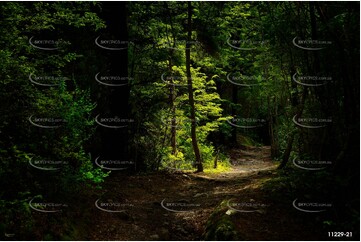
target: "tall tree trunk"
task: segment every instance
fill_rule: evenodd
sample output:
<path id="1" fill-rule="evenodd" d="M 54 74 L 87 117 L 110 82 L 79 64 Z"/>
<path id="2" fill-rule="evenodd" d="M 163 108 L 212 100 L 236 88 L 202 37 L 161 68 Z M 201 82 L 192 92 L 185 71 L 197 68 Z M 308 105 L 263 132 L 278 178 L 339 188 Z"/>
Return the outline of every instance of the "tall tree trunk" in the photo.
<path id="1" fill-rule="evenodd" d="M 188 92 L 190 109 L 191 115 L 190 114 L 191 122 L 191 132 L 192 144 L 196 160 L 197 172 L 201 172 L 203 171 L 203 167 L 200 153 L 197 140 L 196 131 L 195 107 L 194 103 L 193 90 L 193 89 L 190 66 L 190 53 L 192 33 L 192 28 L 191 24 L 192 16 L 191 2 L 188 2 L 188 30 L 186 48 L 185 53 L 186 51 L 186 72 L 187 76 Z"/>
<path id="2" fill-rule="evenodd" d="M 172 153 L 174 156 L 177 152 L 176 145 L 176 124 L 177 126 L 176 119 L 176 108 L 174 104 L 175 98 L 175 87 L 173 84 L 173 78 L 171 78 L 170 81 L 170 88 L 169 86 L 170 91 L 169 98 L 170 102 L 171 116 L 171 141 Z M 168 67 L 169 73 L 172 73 L 172 54 L 173 50 L 171 50 L 170 54 L 169 65 Z"/>
<path id="3" fill-rule="evenodd" d="M 277 126 L 276 120 L 278 115 L 277 110 L 277 103 L 276 98 L 273 98 L 273 100 L 271 104 L 270 97 L 268 97 L 268 101 L 269 119 L 269 130 L 271 145 L 271 157 L 274 158 L 279 156 L 279 147 L 278 136 L 275 129 Z M 275 106 L 274 108 L 271 106 Z"/>
<path id="4" fill-rule="evenodd" d="M 96 156 L 106 159 L 130 160 L 128 149 L 129 145 L 129 128 L 123 128 L 115 129 L 100 127 L 97 131 L 96 136 L 100 137 L 101 148 L 96 153 Z M 109 115 L 109 117 L 119 117 L 119 119 L 128 119 L 130 109 L 129 104 L 130 89 L 129 85 L 119 87 L 105 87 L 105 93 L 101 98 L 97 100 L 98 105 L 95 111 L 96 114 L 105 115 Z M 106 2 L 104 5 L 104 16 L 107 26 L 107 30 L 110 36 L 115 39 L 124 40 L 128 40 L 127 23 L 127 7 L 126 2 Z M 104 54 L 108 56 L 109 64 L 107 67 L 110 74 L 117 74 L 123 77 L 128 77 L 128 55 L 126 50 L 114 51 L 102 50 Z"/>
<path id="5" fill-rule="evenodd" d="M 167 39 L 170 44 L 169 36 L 171 35 L 173 42 L 173 48 L 169 48 L 169 53 L 168 72 L 170 76 L 171 74 L 170 82 L 169 91 L 170 89 L 169 98 L 171 114 L 171 142 L 172 152 L 171 152 L 174 156 L 177 152 L 176 141 L 176 108 L 174 104 L 176 97 L 176 90 L 173 81 L 173 73 L 172 69 L 173 61 L 173 57 L 176 40 L 174 31 L 173 24 L 172 14 L 167 2 L 164 2 L 164 6 L 167 10 L 170 22 L 171 33 L 168 32 L 168 27 L 166 27 Z"/>
<path id="6" fill-rule="evenodd" d="M 232 117 L 236 118 L 237 113 L 234 105 L 238 103 L 238 86 L 236 85 L 232 85 L 232 103 L 233 103 L 231 111 Z M 236 146 L 238 145 L 237 138 L 237 127 L 233 126 L 231 126 L 232 131 L 231 132 L 231 142 L 233 143 L 232 145 Z"/>

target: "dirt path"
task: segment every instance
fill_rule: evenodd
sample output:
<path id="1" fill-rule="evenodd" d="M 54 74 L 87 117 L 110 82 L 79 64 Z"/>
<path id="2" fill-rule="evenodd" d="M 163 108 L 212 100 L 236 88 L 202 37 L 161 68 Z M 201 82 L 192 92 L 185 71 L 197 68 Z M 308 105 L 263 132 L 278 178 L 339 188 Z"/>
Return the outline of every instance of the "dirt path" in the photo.
<path id="1" fill-rule="evenodd" d="M 269 147 L 255 147 L 245 150 L 232 150 L 231 155 L 233 170 L 219 174 L 176 174 L 160 173 L 141 176 L 132 176 L 114 175 L 107 180 L 102 189 L 102 194 L 94 195 L 93 209 L 88 212 L 90 217 L 85 226 L 87 231 L 85 240 L 201 240 L 206 221 L 217 206 L 223 201 L 228 199 L 230 208 L 235 214 L 233 219 L 243 240 L 316 240 L 317 236 L 301 221 L 294 217 L 294 212 L 291 205 L 272 204 L 266 199 L 261 188 L 263 183 L 272 178 L 276 173 L 276 165 L 271 160 Z"/>

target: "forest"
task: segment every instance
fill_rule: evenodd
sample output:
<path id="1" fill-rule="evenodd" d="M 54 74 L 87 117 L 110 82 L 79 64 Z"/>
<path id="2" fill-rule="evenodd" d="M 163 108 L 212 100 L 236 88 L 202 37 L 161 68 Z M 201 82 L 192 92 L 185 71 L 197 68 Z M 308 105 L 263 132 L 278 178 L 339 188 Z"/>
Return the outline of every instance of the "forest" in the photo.
<path id="1" fill-rule="evenodd" d="M 353 1 L 271 2 L 221 1 L 138 1 L 120 2 L 94 1 L 14 2 L 0 2 L 0 236 L 5 241 L 44 240 L 86 240 L 207 241 L 360 241 L 360 3 Z"/>

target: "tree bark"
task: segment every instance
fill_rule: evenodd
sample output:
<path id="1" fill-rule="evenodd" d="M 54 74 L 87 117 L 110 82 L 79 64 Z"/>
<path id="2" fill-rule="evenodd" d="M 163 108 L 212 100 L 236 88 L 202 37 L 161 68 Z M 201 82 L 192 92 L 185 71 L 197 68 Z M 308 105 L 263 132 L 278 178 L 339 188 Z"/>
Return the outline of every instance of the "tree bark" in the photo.
<path id="1" fill-rule="evenodd" d="M 238 103 L 238 89 L 237 85 L 232 85 L 232 103 L 233 103 L 231 111 L 232 117 L 236 118 L 237 114 L 236 109 L 234 105 Z M 230 128 L 232 129 L 231 136 L 231 141 L 236 148 L 238 146 L 237 137 L 237 127 L 233 126 Z"/>
<path id="2" fill-rule="evenodd" d="M 192 33 L 192 28 L 191 24 L 192 16 L 191 2 L 188 2 L 188 30 L 186 48 L 185 53 L 186 51 L 186 72 L 187 76 L 188 92 L 190 109 L 191 127 L 191 132 L 192 144 L 195 156 L 196 161 L 195 164 L 197 168 L 197 172 L 201 172 L 203 171 L 203 167 L 200 153 L 197 140 L 196 131 L 195 107 L 194 103 L 193 88 L 191 75 L 190 64 L 190 53 Z"/>
<path id="3" fill-rule="evenodd" d="M 169 49 L 169 54 L 168 71 L 169 75 L 171 75 L 169 88 L 170 92 L 169 96 L 171 115 L 171 139 L 172 155 L 174 155 L 177 153 L 176 138 L 176 108 L 174 104 L 174 102 L 176 98 L 176 92 L 172 76 L 173 72 L 172 70 L 174 49 Z M 175 48 L 175 42 L 176 42 L 174 30 L 173 25 L 172 15 L 167 2 L 164 2 L 164 5 L 167 9 L 170 22 L 171 33 L 169 34 L 168 30 L 168 26 L 166 29 L 168 42 L 170 42 L 169 37 L 169 35 L 171 35 L 173 40 L 173 48 Z"/>
<path id="4" fill-rule="evenodd" d="M 269 119 L 269 131 L 271 143 L 271 157 L 274 158 L 279 156 L 279 147 L 278 136 L 276 132 L 275 127 L 277 127 L 276 120 L 278 115 L 277 110 L 277 105 L 276 98 L 273 99 L 273 103 L 271 103 L 270 98 L 271 97 L 268 97 L 268 101 Z M 274 105 L 275 107 L 273 108 L 272 106 Z"/>
<path id="5" fill-rule="evenodd" d="M 287 146 L 282 158 L 281 164 L 278 167 L 278 169 L 283 169 L 286 165 L 289 159 L 292 149 L 293 145 L 294 137 L 296 133 L 297 132 L 292 132 L 287 142 Z"/>
<path id="6" fill-rule="evenodd" d="M 177 126 L 176 119 L 176 108 L 174 104 L 175 98 L 175 87 L 173 84 L 173 80 L 171 77 L 170 84 L 170 92 L 169 96 L 171 113 L 171 141 L 172 153 L 174 156 L 177 152 L 176 143 L 176 124 Z M 169 72 L 170 73 L 172 73 L 172 50 L 171 52 L 169 62 L 169 68 L 168 66 Z"/>
<path id="7" fill-rule="evenodd" d="M 129 157 L 129 128 L 112 129 L 101 127 L 96 131 L 95 137 L 99 137 L 99 140 L 95 140 L 96 143 L 100 143 L 100 147 L 94 151 L 93 150 L 95 157 L 100 156 L 103 158 L 108 159 L 133 160 L 134 157 Z M 102 93 L 102 97 L 97 99 L 97 107 L 94 112 L 96 114 L 105 115 L 109 115 L 109 117 L 117 117 L 121 119 L 129 119 L 130 108 L 129 103 L 130 89 L 129 85 L 121 87 L 103 87 L 105 91 Z M 124 40 L 128 40 L 127 21 L 127 7 L 126 2 L 106 2 L 104 5 L 104 12 L 102 17 L 105 19 L 107 26 L 108 33 L 115 39 Z M 123 77 L 128 77 L 128 55 L 126 50 L 116 51 L 102 50 L 103 53 L 108 56 L 109 63 L 107 68 L 111 74 L 118 74 Z M 135 164 L 134 167 L 128 167 L 136 169 Z M 132 169 L 127 169 L 128 171 Z"/>

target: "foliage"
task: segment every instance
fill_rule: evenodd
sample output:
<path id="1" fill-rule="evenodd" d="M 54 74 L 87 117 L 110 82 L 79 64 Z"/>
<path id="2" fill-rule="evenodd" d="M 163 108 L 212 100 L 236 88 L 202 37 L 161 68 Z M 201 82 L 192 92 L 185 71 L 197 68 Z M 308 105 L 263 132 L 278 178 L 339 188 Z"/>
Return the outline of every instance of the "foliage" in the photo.
<path id="1" fill-rule="evenodd" d="M 0 87 L 2 91 L 0 98 L 0 150 L 2 166 L 0 170 L 1 177 L 0 182 L 2 189 L 0 196 L 0 207 L 2 234 L 17 229 L 17 238 L 24 236 L 32 238 L 31 232 L 33 220 L 28 203 L 31 198 L 38 194 L 43 194 L 54 198 L 68 195 L 78 191 L 80 183 L 101 183 L 107 175 L 99 169 L 94 168 L 88 156 L 84 153 L 84 145 L 93 132 L 93 122 L 90 115 L 95 106 L 90 99 L 89 90 L 78 87 L 74 77 L 74 72 L 70 67 L 77 61 L 81 61 L 81 56 L 71 45 L 67 31 L 84 28 L 95 31 L 105 27 L 104 23 L 93 10 L 97 8 L 98 4 L 88 3 L 70 3 L 60 2 L 56 3 L 34 2 L 30 3 L 8 2 L 0 4 L 0 13 L 1 17 L 0 32 L 2 36 L 0 43 L 2 47 L 0 51 L 1 60 L 0 67 L 2 75 L 0 79 Z M 31 166 L 30 162 L 39 161 L 61 161 L 58 171 L 42 171 Z M 35 39 L 45 39 L 53 42 L 58 49 L 53 51 L 40 50 L 29 43 Z M 31 124 L 30 121 L 38 125 L 58 127 L 43 128 Z M 54 84 L 47 87 L 36 84 L 32 81 L 45 84 Z"/>
<path id="2" fill-rule="evenodd" d="M 326 215 L 316 216 L 315 220 L 327 231 L 356 229 L 359 222 L 359 209 L 355 205 L 359 200 L 359 189 L 351 188 L 359 179 L 359 3 L 341 2 L 191 2 L 192 14 L 188 14 L 188 2 L 134 2 L 124 3 L 123 23 L 108 15 L 111 4 L 92 2 L 2 2 L 0 6 L 0 90 L 0 156 L 1 160 L 0 177 L 0 233 L 4 234 L 20 228 L 23 237 L 39 239 L 68 239 L 68 235 L 50 233 L 40 238 L 31 233 L 35 220 L 27 202 L 36 196 L 40 199 L 69 199 L 87 189 L 99 187 L 110 174 L 93 164 L 94 155 L 115 147 L 130 153 L 138 171 L 166 169 L 191 171 L 196 167 L 191 131 L 192 123 L 196 124 L 197 142 L 205 172 L 220 172 L 229 169 L 231 161 L 228 155 L 230 149 L 242 149 L 246 146 L 271 145 L 272 157 L 283 162 L 278 176 L 264 187 L 275 201 L 288 203 L 298 196 L 335 200 L 335 208 Z M 132 117 L 135 121 L 127 131 L 113 131 L 95 128 L 94 113 L 115 111 Z M 94 73 L 115 71 L 128 69 L 129 85 L 121 88 L 105 87 L 94 81 Z M 94 46 L 94 37 L 101 35 L 116 39 L 115 28 L 132 43 L 126 51 L 112 52 Z M 296 158 L 320 161 L 331 161 L 332 165 L 320 172 L 306 171 L 294 167 L 291 161 Z M 232 223 L 216 218 L 218 226 L 207 239 L 234 238 Z M 193 89 L 188 91 L 186 64 L 186 48 L 190 48 L 190 67 Z M 296 122 L 297 118 L 309 118 L 308 125 L 319 124 L 319 119 L 331 120 L 320 127 L 305 127 Z M 306 83 L 299 82 L 305 77 L 327 77 L 327 83 L 315 83 L 313 79 Z M 33 44 L 37 40 L 49 41 L 52 50 L 47 50 Z M 195 119 L 189 118 L 193 115 L 189 94 L 193 94 L 195 101 Z M 57 163 L 44 165 L 42 170 L 33 164 L 41 161 Z M 189 23 L 191 43 L 186 43 Z M 310 41 L 303 46 L 297 40 Z M 78 234 L 69 227 L 69 234 Z M 192 15 L 191 24 L 186 18 Z M 314 46 L 322 48 L 310 51 Z M 116 138 L 108 139 L 112 133 Z"/>

